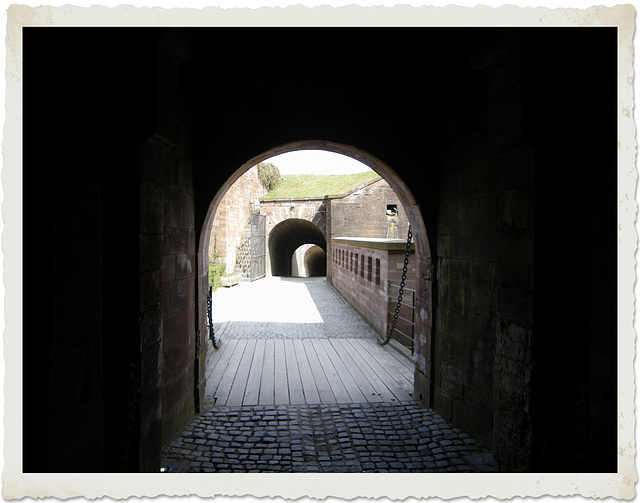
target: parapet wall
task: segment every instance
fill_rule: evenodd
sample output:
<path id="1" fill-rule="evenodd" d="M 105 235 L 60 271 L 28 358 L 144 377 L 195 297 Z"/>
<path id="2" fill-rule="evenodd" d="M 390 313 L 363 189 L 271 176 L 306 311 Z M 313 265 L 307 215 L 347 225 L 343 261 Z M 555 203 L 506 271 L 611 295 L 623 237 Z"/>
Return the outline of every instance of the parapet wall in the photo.
<path id="1" fill-rule="evenodd" d="M 389 286 L 389 281 L 397 281 L 399 270 L 401 276 L 406 247 L 405 241 L 400 239 L 376 239 L 349 237 L 332 238 L 328 263 L 333 273 L 329 276 L 335 289 L 383 336 L 387 330 L 387 321 Z M 415 283 L 415 269 L 410 258 L 407 279 L 407 287 L 414 288 Z"/>

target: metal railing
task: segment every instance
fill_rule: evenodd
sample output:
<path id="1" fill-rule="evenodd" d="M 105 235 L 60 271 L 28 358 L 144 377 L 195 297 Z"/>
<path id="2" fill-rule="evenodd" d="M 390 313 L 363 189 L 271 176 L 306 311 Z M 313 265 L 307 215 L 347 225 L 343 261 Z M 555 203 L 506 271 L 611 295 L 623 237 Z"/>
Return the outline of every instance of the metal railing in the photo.
<path id="1" fill-rule="evenodd" d="M 396 326 L 393 334 L 393 338 L 402 345 L 411 351 L 412 356 L 415 350 L 415 299 L 416 291 L 405 286 L 404 291 L 403 299 L 401 303 L 401 309 L 398 315 Z M 394 287 L 398 292 L 400 285 L 389 283 L 388 304 L 392 306 L 392 309 L 388 309 L 388 320 L 394 316 L 395 312 L 395 299 L 397 296 L 392 295 L 391 290 Z M 409 293 L 411 294 L 410 299 L 410 304 L 408 303 Z"/>

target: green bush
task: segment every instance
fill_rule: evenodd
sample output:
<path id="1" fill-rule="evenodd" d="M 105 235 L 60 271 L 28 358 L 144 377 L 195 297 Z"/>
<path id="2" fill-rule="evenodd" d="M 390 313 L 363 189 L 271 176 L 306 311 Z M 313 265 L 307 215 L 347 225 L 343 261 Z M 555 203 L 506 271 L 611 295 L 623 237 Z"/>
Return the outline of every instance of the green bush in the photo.
<path id="1" fill-rule="evenodd" d="M 268 191 L 273 190 L 277 184 L 281 179 L 281 176 L 278 168 L 274 164 L 270 163 L 259 163 L 257 167 L 259 179 L 264 188 Z"/>
<path id="2" fill-rule="evenodd" d="M 213 286 L 213 290 L 216 290 L 221 284 L 220 277 L 225 275 L 225 265 L 221 264 L 209 263 L 209 283 Z"/>

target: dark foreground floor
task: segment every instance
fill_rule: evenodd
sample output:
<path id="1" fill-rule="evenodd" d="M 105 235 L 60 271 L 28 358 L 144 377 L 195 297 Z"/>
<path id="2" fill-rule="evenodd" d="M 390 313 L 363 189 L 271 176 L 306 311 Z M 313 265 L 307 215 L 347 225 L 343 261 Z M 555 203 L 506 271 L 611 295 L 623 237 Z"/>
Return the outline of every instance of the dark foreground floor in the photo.
<path id="1" fill-rule="evenodd" d="M 204 472 L 469 472 L 492 471 L 492 455 L 466 434 L 448 424 L 432 411 L 422 408 L 415 401 L 391 404 L 299 405 L 236 407 L 217 407 L 199 417 L 163 450 L 163 464 L 171 471 Z"/>

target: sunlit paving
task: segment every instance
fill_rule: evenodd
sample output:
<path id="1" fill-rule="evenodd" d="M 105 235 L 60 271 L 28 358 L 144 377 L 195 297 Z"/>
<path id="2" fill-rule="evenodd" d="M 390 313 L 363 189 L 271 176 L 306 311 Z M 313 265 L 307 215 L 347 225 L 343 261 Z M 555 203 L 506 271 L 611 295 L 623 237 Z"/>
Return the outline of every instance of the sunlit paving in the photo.
<path id="1" fill-rule="evenodd" d="M 290 278 L 270 277 L 251 283 L 241 283 L 233 288 L 226 289 L 222 288 L 213 293 L 212 299 L 214 324 L 220 327 L 223 323 L 236 322 L 291 323 L 323 323 L 324 321 L 310 294 L 305 282 L 296 282 Z M 287 298 L 282 297 L 284 291 L 277 288 L 282 282 L 287 282 L 286 288 Z"/>

